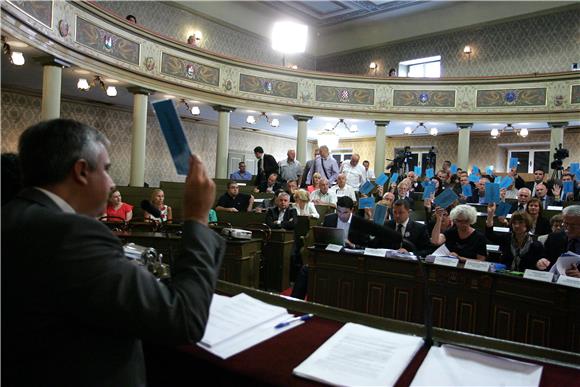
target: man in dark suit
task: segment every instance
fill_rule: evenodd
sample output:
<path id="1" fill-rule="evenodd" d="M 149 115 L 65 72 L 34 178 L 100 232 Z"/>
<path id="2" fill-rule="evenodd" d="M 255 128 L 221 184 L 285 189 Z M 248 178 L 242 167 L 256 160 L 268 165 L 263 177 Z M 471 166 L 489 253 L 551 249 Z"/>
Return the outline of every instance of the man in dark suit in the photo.
<path id="1" fill-rule="evenodd" d="M 521 176 L 517 175 L 515 177 L 515 188 L 519 189 L 525 187 L 529 189 L 532 193 L 532 197 L 536 195 L 536 185 L 544 183 L 545 173 L 542 169 L 536 169 L 534 172 L 534 180 L 529 182 L 525 182 Z"/>
<path id="2" fill-rule="evenodd" d="M 399 251 L 404 252 L 412 252 L 418 256 L 425 256 L 431 252 L 431 246 L 429 242 L 430 239 L 427 232 L 427 228 L 424 224 L 414 221 L 409 218 L 410 209 L 407 201 L 400 199 L 394 202 L 393 207 L 393 211 L 394 219 L 386 223 L 386 226 L 400 234 L 404 239 L 412 243 L 413 247 L 409 250 L 405 248 L 399 248 Z"/>
<path id="3" fill-rule="evenodd" d="M 279 190 L 282 189 L 282 186 L 278 180 L 278 174 L 274 173 L 273 173 L 269 175 L 267 180 L 262 182 L 260 185 L 254 188 L 254 192 L 256 193 L 260 192 L 261 193 L 274 193 Z"/>
<path id="4" fill-rule="evenodd" d="M 207 227 L 208 213 L 214 199 L 215 186 L 198 157 L 191 157 L 184 195 L 183 253 L 172 262 L 172 281 L 170 286 L 160 282 L 143 267 L 125 258 L 120 241 L 107 227 L 95 219 L 105 208 L 108 195 L 114 184 L 107 171 L 110 165 L 107 149 L 108 140 L 95 129 L 71 120 L 58 119 L 40 123 L 27 129 L 20 138 L 19 151 L 22 174 L 25 188 L 12 202 L 2 208 L 2 287 L 3 383 L 13 386 L 145 386 L 146 377 L 141 338 L 168 345 L 195 343 L 203 336 L 209 309 L 225 248 L 223 239 Z"/>
<path id="5" fill-rule="evenodd" d="M 564 253 L 570 251 L 580 255 L 580 205 L 571 205 L 562 210 L 564 231 L 560 232 L 550 233 L 544 246 L 547 257 L 539 260 L 536 265 L 539 270 L 546 270 L 556 263 L 558 257 Z M 580 277 L 580 271 L 577 265 L 573 265 L 566 271 L 566 275 L 576 277 Z"/>
<path id="6" fill-rule="evenodd" d="M 289 208 L 290 204 L 290 195 L 285 192 L 280 192 L 276 198 L 276 206 L 268 209 L 266 216 L 266 224 L 273 229 L 277 229 L 294 230 L 298 221 L 298 215 L 295 208 Z"/>
<path id="7" fill-rule="evenodd" d="M 536 196 L 540 201 L 543 209 L 547 209 L 549 205 L 550 206 L 563 206 L 562 200 L 556 199 L 552 196 L 548 196 L 548 190 L 547 185 L 543 183 L 538 183 L 540 184 L 536 184 Z"/>
<path id="8" fill-rule="evenodd" d="M 274 157 L 269 154 L 265 154 L 263 149 L 260 145 L 254 148 L 254 152 L 255 156 L 258 160 L 258 168 L 256 177 L 254 185 L 257 186 L 266 181 L 268 177 L 273 173 L 279 174 L 278 164 Z"/>
<path id="9" fill-rule="evenodd" d="M 304 169 L 300 179 L 300 188 L 307 188 L 307 178 L 311 169 L 313 166 L 316 159 L 319 155 L 319 149 L 315 147 L 314 152 L 314 158 L 310 160 L 306 161 Z"/>

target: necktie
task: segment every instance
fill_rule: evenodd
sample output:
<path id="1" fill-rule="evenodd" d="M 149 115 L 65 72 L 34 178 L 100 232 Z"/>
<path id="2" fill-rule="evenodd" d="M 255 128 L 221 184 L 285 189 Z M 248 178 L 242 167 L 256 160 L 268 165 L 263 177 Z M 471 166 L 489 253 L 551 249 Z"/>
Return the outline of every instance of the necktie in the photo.
<path id="1" fill-rule="evenodd" d="M 402 234 L 403 226 L 403 224 L 398 224 L 397 227 L 397 232 L 400 234 Z"/>
<path id="2" fill-rule="evenodd" d="M 524 206 L 523 204 L 519 204 L 518 209 L 518 211 L 522 211 L 524 210 Z"/>

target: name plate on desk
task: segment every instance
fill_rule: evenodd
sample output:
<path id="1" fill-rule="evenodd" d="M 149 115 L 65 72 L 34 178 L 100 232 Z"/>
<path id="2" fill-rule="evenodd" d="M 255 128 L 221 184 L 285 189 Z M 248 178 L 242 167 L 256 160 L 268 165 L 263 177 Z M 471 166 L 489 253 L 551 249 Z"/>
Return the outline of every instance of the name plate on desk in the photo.
<path id="1" fill-rule="evenodd" d="M 492 252 L 499 252 L 500 245 L 487 244 L 486 247 L 487 251 Z"/>
<path id="2" fill-rule="evenodd" d="M 498 232 L 502 232 L 506 233 L 510 232 L 510 228 L 508 227 L 500 227 L 494 226 L 493 229 L 493 231 Z"/>
<path id="3" fill-rule="evenodd" d="M 549 206 L 548 205 L 547 210 L 560 211 L 564 210 L 562 206 Z"/>
<path id="4" fill-rule="evenodd" d="M 473 270 L 479 271 L 486 272 L 490 271 L 491 263 L 491 262 L 480 261 L 476 260 L 468 259 L 465 264 L 463 268 Z"/>
<path id="5" fill-rule="evenodd" d="M 342 250 L 343 246 L 335 244 L 328 244 L 325 250 L 330 251 L 336 252 L 340 252 Z"/>
<path id="6" fill-rule="evenodd" d="M 580 278 L 571 277 L 562 275 L 560 275 L 557 281 L 557 283 L 563 285 L 573 287 L 580 288 Z"/>
<path id="7" fill-rule="evenodd" d="M 365 248 L 364 251 L 364 255 L 370 256 L 383 257 L 383 258 L 386 257 L 387 249 L 375 248 Z"/>
<path id="8" fill-rule="evenodd" d="M 524 273 L 524 278 L 529 279 L 546 282 L 552 282 L 553 280 L 553 273 L 549 272 L 526 269 Z"/>
<path id="9" fill-rule="evenodd" d="M 437 256 L 436 258 L 435 256 L 434 264 L 440 265 L 453 267 L 457 267 L 459 262 L 459 259 L 450 257 L 441 256 Z"/>

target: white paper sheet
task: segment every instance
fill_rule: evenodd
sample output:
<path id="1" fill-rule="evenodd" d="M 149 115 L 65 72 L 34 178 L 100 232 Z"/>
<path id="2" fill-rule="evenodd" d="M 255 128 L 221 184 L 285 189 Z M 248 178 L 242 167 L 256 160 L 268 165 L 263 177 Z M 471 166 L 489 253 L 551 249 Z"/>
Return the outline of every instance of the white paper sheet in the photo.
<path id="1" fill-rule="evenodd" d="M 394 333 L 352 323 L 348 323 L 328 340 L 294 370 L 295 375 L 334 385 L 349 386 L 389 386 L 395 383 L 423 344 L 422 338 Z"/>
<path id="2" fill-rule="evenodd" d="M 379 248 L 368 248 L 368 247 L 364 249 L 364 255 L 370 256 L 383 257 L 383 258 L 386 257 L 387 249 Z"/>
<path id="3" fill-rule="evenodd" d="M 434 251 L 431 255 L 436 256 L 450 256 L 450 250 L 445 246 L 447 245 L 443 244 L 441 246 Z"/>
<path id="4" fill-rule="evenodd" d="M 336 252 L 340 252 L 341 251 L 343 247 L 342 245 L 332 244 L 328 244 L 325 250 L 330 251 Z"/>
<path id="5" fill-rule="evenodd" d="M 573 264 L 576 265 L 580 264 L 580 255 L 574 253 L 569 251 L 560 256 L 556 262 L 556 264 L 552 266 L 550 272 L 565 276 L 566 274 L 566 270 L 570 269 Z"/>
<path id="6" fill-rule="evenodd" d="M 410 386 L 539 386 L 543 367 L 538 365 L 518 361 L 473 350 L 447 345 L 440 347 L 431 347 L 427 356 L 424 360 Z"/>

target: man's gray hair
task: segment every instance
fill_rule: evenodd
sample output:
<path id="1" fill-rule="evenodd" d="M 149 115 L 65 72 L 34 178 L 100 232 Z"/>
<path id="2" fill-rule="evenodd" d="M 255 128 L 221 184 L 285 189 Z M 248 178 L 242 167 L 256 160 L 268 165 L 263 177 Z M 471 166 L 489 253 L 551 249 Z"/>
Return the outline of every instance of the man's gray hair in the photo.
<path id="1" fill-rule="evenodd" d="M 96 168 L 100 149 L 109 145 L 109 140 L 100 132 L 89 126 L 70 119 L 55 119 L 42 122 L 28 128 L 21 135 L 19 143 L 19 155 L 21 164 L 23 181 L 25 186 L 36 186 L 43 187 L 64 181 L 77 161 L 83 159 L 87 161 L 88 166 L 92 169 Z"/>
<path id="2" fill-rule="evenodd" d="M 460 217 L 468 220 L 470 224 L 474 224 L 477 220 L 477 213 L 476 209 L 472 206 L 463 204 L 464 205 L 459 205 L 452 209 L 449 216 L 452 221 L 454 221 Z"/>
<path id="3" fill-rule="evenodd" d="M 563 215 L 566 216 L 571 216 L 576 217 L 580 216 L 580 205 L 571 205 L 566 207 L 565 207 L 562 212 Z"/>
<path id="4" fill-rule="evenodd" d="M 522 189 L 521 187 L 518 191 L 518 194 L 522 192 L 526 192 L 526 191 L 529 193 L 527 194 L 531 196 L 532 191 L 528 188 L 524 187 Z"/>

